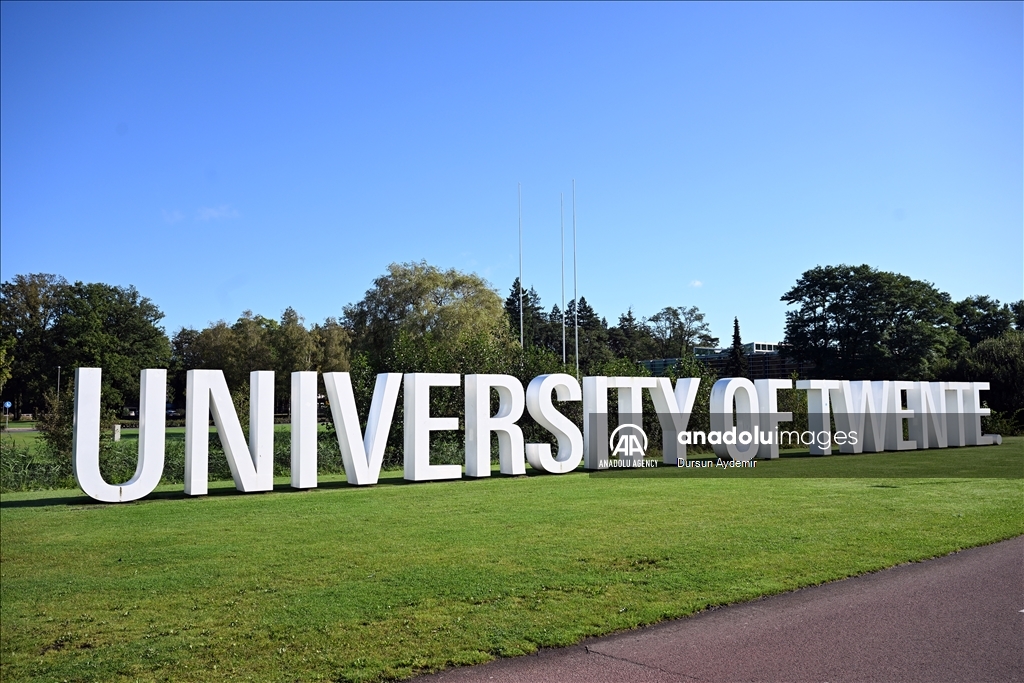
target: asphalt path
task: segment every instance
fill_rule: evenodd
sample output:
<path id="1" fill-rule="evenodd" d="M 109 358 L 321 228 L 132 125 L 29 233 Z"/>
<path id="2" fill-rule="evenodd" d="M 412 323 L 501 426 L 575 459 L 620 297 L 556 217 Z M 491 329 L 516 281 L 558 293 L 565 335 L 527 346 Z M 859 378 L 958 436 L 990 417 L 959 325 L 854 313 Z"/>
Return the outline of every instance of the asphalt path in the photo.
<path id="1" fill-rule="evenodd" d="M 943 682 L 1024 681 L 1024 535 L 1011 540 L 751 602 L 703 612 L 695 616 L 556 649 L 421 677 L 421 681 L 518 683 L 531 682 L 640 683 L 670 681 L 824 681 Z"/>

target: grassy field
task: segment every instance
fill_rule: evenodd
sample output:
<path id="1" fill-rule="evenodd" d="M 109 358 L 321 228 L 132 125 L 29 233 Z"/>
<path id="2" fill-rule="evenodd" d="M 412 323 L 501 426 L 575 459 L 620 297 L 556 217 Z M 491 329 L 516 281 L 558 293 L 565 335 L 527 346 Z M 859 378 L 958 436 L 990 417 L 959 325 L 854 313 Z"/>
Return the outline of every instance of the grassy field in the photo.
<path id="1" fill-rule="evenodd" d="M 388 472 L 377 487 L 357 489 L 332 476 L 316 490 L 291 493 L 282 479 L 275 493 L 240 495 L 228 483 L 212 485 L 210 496 L 186 500 L 179 485 L 164 487 L 149 500 L 121 506 L 95 505 L 74 490 L 0 495 L 0 678 L 6 680 L 372 680 L 400 678 L 446 666 L 477 663 L 693 613 L 710 606 L 736 602 L 934 556 L 1024 533 L 1024 478 L 825 478 L 844 473 L 858 457 L 794 458 L 785 467 L 816 467 L 823 478 L 600 478 L 581 473 L 410 485 Z M 943 451 L 951 458 L 1000 458 L 1013 470 L 1024 475 L 1024 438 L 1010 438 L 1000 447 Z"/>
<path id="2" fill-rule="evenodd" d="M 39 432 L 35 431 L 8 431 L 5 429 L 0 434 L 0 442 L 10 443 L 17 447 L 24 447 L 34 445 L 39 436 Z M 19 430 L 22 429 L 36 429 L 36 421 L 17 421 L 11 420 L 7 426 L 11 429 Z M 6 425 L 0 418 L 0 420 L 0 426 Z"/>

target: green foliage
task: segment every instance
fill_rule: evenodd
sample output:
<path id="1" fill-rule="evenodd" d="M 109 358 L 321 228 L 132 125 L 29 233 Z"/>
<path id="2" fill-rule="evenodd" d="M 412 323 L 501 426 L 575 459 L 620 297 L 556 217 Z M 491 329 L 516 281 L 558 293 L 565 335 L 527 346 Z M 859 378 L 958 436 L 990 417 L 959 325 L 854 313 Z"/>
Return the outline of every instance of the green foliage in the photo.
<path id="1" fill-rule="evenodd" d="M 682 356 L 676 365 L 667 375 L 675 382 L 679 378 L 700 378 L 700 383 L 688 425 L 689 431 L 701 431 L 708 432 L 710 428 L 710 397 L 712 388 L 718 377 L 715 371 L 696 358 L 697 357 L 691 352 Z M 702 446 L 689 446 L 687 450 L 702 451 Z"/>
<path id="2" fill-rule="evenodd" d="M 0 395 L 2 395 L 4 387 L 12 375 L 12 371 L 13 357 L 12 353 L 15 345 L 15 339 L 11 337 L 0 339 Z"/>
<path id="3" fill-rule="evenodd" d="M 1019 300 L 1008 305 L 1009 306 L 1014 317 L 1014 324 L 1016 329 L 1019 330 L 1024 331 L 1024 300 Z"/>
<path id="4" fill-rule="evenodd" d="M 809 429 L 807 391 L 795 389 L 783 389 L 778 392 L 778 409 L 780 413 L 791 413 L 793 418 L 786 428 L 802 432 Z M 795 386 L 797 380 L 800 379 L 798 373 L 794 372 L 790 378 Z"/>
<path id="5" fill-rule="evenodd" d="M 1024 434 L 1024 409 L 1019 409 L 1015 411 L 1003 411 L 993 410 L 989 416 L 983 416 L 981 419 L 982 431 L 986 434 L 998 434 L 1004 436 L 1019 436 Z"/>
<path id="6" fill-rule="evenodd" d="M 666 307 L 646 320 L 647 326 L 658 345 L 655 357 L 665 358 L 682 357 L 692 353 L 696 346 L 717 346 L 719 338 L 711 336 L 710 326 L 705 322 L 705 315 L 695 306 L 690 307 Z"/>
<path id="7" fill-rule="evenodd" d="M 275 374 L 275 411 L 287 412 L 290 399 L 290 374 L 297 371 L 315 371 L 320 372 L 345 371 L 349 369 L 350 335 L 334 318 L 327 318 L 323 324 L 306 328 L 302 317 L 290 306 L 283 313 L 279 322 L 246 310 L 231 326 L 222 320 L 200 331 L 190 328 L 181 328 L 171 340 L 172 354 L 169 382 L 176 405 L 184 408 L 188 369 L 223 369 L 229 388 L 234 392 L 248 385 L 251 371 L 273 370 Z"/>
<path id="8" fill-rule="evenodd" d="M 183 408 L 189 368 L 223 369 L 244 427 L 248 422 L 248 374 L 255 370 L 275 370 L 275 412 L 289 410 L 291 371 L 350 371 L 363 428 L 378 372 L 510 373 L 526 384 L 540 374 L 577 371 L 575 323 L 579 322 L 579 375 L 646 375 L 638 361 L 663 357 L 682 359 L 670 375 L 702 377 L 701 392 L 693 420 L 706 420 L 706 396 L 715 378 L 692 354 L 693 346 L 718 344 L 697 307 L 667 307 L 644 319 L 628 309 L 611 328 L 583 298 L 545 313 L 535 289 L 523 292 L 525 349 L 518 342 L 519 283 L 516 279 L 505 302 L 478 276 L 418 263 L 392 264 L 360 301 L 344 308 L 344 316 L 307 327 L 295 309 L 287 308 L 278 321 L 246 310 L 234 323 L 219 321 L 202 330 L 181 328 L 169 343 L 156 323 L 163 314 L 132 288 L 68 282 L 53 275 L 18 276 L 1 286 L 0 381 L 8 365 L 12 376 L 2 390 L 15 401 L 15 417 L 23 407 L 43 408 L 44 445 L 54 456 L 66 457 L 70 448 L 71 376 L 76 364 L 103 366 L 104 440 L 114 411 L 136 401 L 139 369 L 170 364 L 170 399 Z M 800 307 L 787 313 L 787 337 L 798 360 L 815 363 L 815 373 L 832 377 L 986 379 L 991 382 L 990 406 L 1011 421 L 1022 400 L 1019 333 L 1007 329 L 1024 304 L 1003 305 L 986 297 L 970 297 L 955 304 L 930 284 L 867 267 L 830 266 L 810 269 L 782 299 Z M 464 399 L 460 388 L 433 389 L 431 414 L 463 417 Z M 454 462 L 461 457 L 462 432 L 432 434 L 433 451 Z M 402 411 L 399 405 L 385 456 L 385 467 L 400 467 L 403 447 Z M 728 375 L 748 375 L 736 319 Z M 529 442 L 551 442 L 553 438 L 527 415 L 520 421 Z M 799 421 L 807 419 L 799 391 L 780 399 Z M 660 432 L 649 397 L 645 397 L 646 430 L 655 439 Z M 53 394 L 56 365 L 65 369 L 61 402 Z M 573 420 L 582 421 L 582 406 L 571 403 L 559 407 Z M 336 436 L 328 430 L 322 443 L 336 455 Z M 562 320 L 566 322 L 567 363 L 562 363 Z"/>
<path id="9" fill-rule="evenodd" d="M 954 313 L 958 319 L 955 327 L 958 334 L 965 339 L 972 348 L 985 339 L 997 338 L 1012 328 L 1014 320 L 1014 315 L 1009 305 L 1005 304 L 1000 306 L 1000 302 L 987 296 L 971 296 L 953 305 Z"/>
<path id="10" fill-rule="evenodd" d="M 637 319 L 630 307 L 624 314 L 620 315 L 617 326 L 610 328 L 608 332 L 609 346 L 611 350 L 617 358 L 624 359 L 635 362 L 653 358 L 658 352 L 658 345 L 650 329 L 643 320 Z"/>
<path id="11" fill-rule="evenodd" d="M 523 347 L 533 347 L 548 348 L 554 352 L 555 331 L 548 317 L 543 310 L 540 298 L 534 288 L 522 291 L 522 320 L 520 316 L 520 281 L 517 277 L 511 286 L 509 296 L 505 299 L 503 307 L 506 314 L 512 338 L 518 341 L 520 337 L 520 325 L 522 325 Z M 561 333 L 561 322 L 559 318 L 558 324 L 558 341 L 560 349 Z"/>
<path id="12" fill-rule="evenodd" d="M 164 315 L 150 300 L 140 296 L 134 287 L 122 288 L 99 283 L 85 284 L 78 282 L 70 287 L 61 312 L 54 327 L 54 339 L 64 368 L 81 366 L 103 368 L 102 400 L 105 411 L 118 412 L 124 405 L 137 405 L 141 369 L 167 367 L 170 354 L 169 342 L 162 328 L 156 325 Z"/>
<path id="13" fill-rule="evenodd" d="M 599 317 L 584 297 L 580 297 L 578 309 L 579 341 L 579 364 L 581 375 L 598 375 L 598 369 L 615 357 L 610 347 L 608 327 L 605 320 Z M 575 326 L 577 318 L 577 307 L 575 301 L 571 301 L 567 306 L 567 321 Z M 575 330 L 573 330 L 572 342 L 570 346 L 570 358 L 574 363 L 575 357 Z"/>
<path id="14" fill-rule="evenodd" d="M 333 317 L 328 317 L 322 325 L 318 324 L 313 326 L 310 331 L 314 348 L 312 366 L 319 372 L 344 372 L 350 369 L 349 351 L 351 344 L 351 337 L 348 331 Z"/>
<path id="15" fill-rule="evenodd" d="M 780 300 L 799 307 L 786 313 L 786 342 L 797 361 L 815 363 L 815 376 L 839 379 L 875 379 L 896 378 L 908 380 L 930 379 L 945 356 L 957 351 L 964 343 L 954 329 L 956 318 L 949 295 L 939 291 L 931 284 L 894 273 L 879 271 L 866 265 L 854 266 L 820 266 L 805 272 Z"/>
<path id="16" fill-rule="evenodd" d="M 13 340 L 11 376 L 3 388 L 3 397 L 13 401 L 15 415 L 44 407 L 44 391 L 57 385 L 58 365 L 63 371 L 63 379 L 69 378 L 75 367 L 103 367 L 102 402 L 107 411 L 117 411 L 138 396 L 139 375 L 142 368 L 167 367 L 171 348 L 162 328 L 157 325 L 164 315 L 150 300 L 140 295 L 134 287 L 119 287 L 98 283 L 70 283 L 54 274 L 16 275 L 11 281 L 0 284 L 0 339 Z"/>
<path id="17" fill-rule="evenodd" d="M 989 407 L 995 410 L 1011 414 L 1024 408 L 1024 330 L 1008 330 L 998 337 L 986 339 L 959 357 L 955 366 L 946 373 L 945 379 L 972 381 L 989 381 L 990 389 L 985 396 Z"/>
<path id="18" fill-rule="evenodd" d="M 743 348 L 738 318 L 734 318 L 734 324 L 732 340 L 725 372 L 728 377 L 747 377 L 749 373 L 747 358 Z"/>
<path id="19" fill-rule="evenodd" d="M 0 284 L 0 338 L 15 341 L 12 351 L 11 378 L 4 386 L 3 398 L 12 400 L 14 414 L 20 418 L 21 412 L 29 412 L 43 405 L 43 390 L 56 384 L 56 350 L 51 340 L 68 284 L 63 278 L 48 274 L 16 275 L 11 281 Z"/>
<path id="20" fill-rule="evenodd" d="M 44 489 L 70 489 L 75 487 L 70 458 L 54 458 L 36 444 L 28 445 L 20 445 L 6 433 L 0 439 L 0 491 L 5 492 Z"/>
<path id="21" fill-rule="evenodd" d="M 71 462 L 72 439 L 75 422 L 75 379 L 70 379 L 61 387 L 59 396 L 55 389 L 47 389 L 42 396 L 46 406 L 36 423 L 45 450 L 53 459 Z M 110 429 L 114 422 L 114 414 L 108 410 L 100 412 L 100 434 L 105 429 Z"/>
<path id="22" fill-rule="evenodd" d="M 697 307 L 667 307 L 648 318 L 638 318 L 631 309 L 620 316 L 616 326 L 609 327 L 606 320 L 597 315 L 584 296 L 579 301 L 569 300 L 565 312 L 565 341 L 567 366 L 576 367 L 576 323 L 579 336 L 579 365 L 582 376 L 603 374 L 602 368 L 615 359 L 624 359 L 633 363 L 643 360 L 680 357 L 692 351 L 695 345 L 717 345 L 718 337 L 712 337 L 704 315 Z M 544 312 L 539 295 L 532 288 L 523 290 L 523 329 L 525 347 L 550 351 L 560 362 L 562 354 L 562 312 L 556 304 L 548 314 Z M 518 341 L 520 332 L 520 282 L 516 277 L 504 303 L 510 333 L 513 340 Z"/>
<path id="23" fill-rule="evenodd" d="M 500 299 L 485 280 L 474 274 L 462 273 L 454 269 L 443 271 L 422 261 L 418 263 L 390 264 L 387 274 L 376 279 L 362 300 L 344 308 L 344 325 L 352 333 L 354 349 L 367 354 L 373 367 L 384 367 L 393 355 L 395 346 L 402 339 L 431 338 L 435 349 L 455 348 L 464 344 L 464 338 L 477 335 L 499 336 L 506 326 Z"/>
<path id="24" fill-rule="evenodd" d="M 75 488 L 70 451 L 55 450 L 43 439 L 22 444 L 10 435 L 5 434 L 0 442 L 0 491 L 19 491 L 64 488 Z M 136 430 L 124 430 L 120 442 L 112 441 L 111 428 L 108 424 L 101 433 L 100 448 L 100 470 L 106 482 L 122 483 L 134 476 L 138 455 L 138 435 Z M 165 462 L 161 483 L 180 485 L 184 480 L 185 443 L 182 429 L 168 432 L 165 442 Z M 319 433 L 318 456 L 318 471 L 321 476 L 343 473 L 338 444 L 334 433 L 323 430 Z M 232 480 L 231 474 L 218 433 L 211 431 L 209 437 L 209 478 L 212 482 Z M 275 429 L 274 452 L 274 476 L 285 477 L 290 475 L 290 431 L 286 424 Z"/>

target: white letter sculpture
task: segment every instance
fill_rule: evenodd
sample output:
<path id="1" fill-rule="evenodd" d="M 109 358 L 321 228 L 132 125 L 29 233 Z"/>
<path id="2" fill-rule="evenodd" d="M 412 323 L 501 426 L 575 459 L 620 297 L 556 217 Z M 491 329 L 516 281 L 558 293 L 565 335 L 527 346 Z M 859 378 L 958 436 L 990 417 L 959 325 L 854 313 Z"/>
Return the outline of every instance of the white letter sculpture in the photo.
<path id="1" fill-rule="evenodd" d="M 292 372 L 291 380 L 291 487 L 301 489 L 317 487 L 318 472 L 317 434 L 317 390 L 318 378 L 316 372 Z"/>
<path id="2" fill-rule="evenodd" d="M 710 419 L 711 429 L 722 433 L 722 442 L 713 445 L 714 452 L 721 457 L 727 455 L 736 461 L 751 461 L 759 451 L 755 432 L 759 424 L 759 404 L 755 385 L 747 378 L 728 378 L 719 380 L 713 385 L 710 400 Z M 744 443 L 740 436 L 745 433 L 749 435 L 749 440 Z M 734 423 L 734 403 L 736 411 L 736 418 Z"/>
<path id="3" fill-rule="evenodd" d="M 830 393 L 837 430 L 857 437 L 840 444 L 840 453 L 858 454 L 864 452 L 880 452 L 884 450 L 888 408 L 891 395 L 888 381 L 858 381 L 840 380 L 838 388 L 831 389 Z"/>
<path id="4" fill-rule="evenodd" d="M 603 376 L 583 377 L 583 422 L 584 468 L 588 470 L 607 469 L 609 456 L 608 441 L 608 378 Z"/>
<path id="5" fill-rule="evenodd" d="M 365 437 L 361 437 L 360 424 L 349 372 L 344 372 L 324 373 L 324 380 L 348 483 L 361 486 L 374 484 L 378 482 L 383 456 L 392 422 L 402 378 L 401 373 L 378 373 L 368 417 Z"/>
<path id="6" fill-rule="evenodd" d="M 663 459 L 666 464 L 685 463 L 687 442 L 682 439 L 697 395 L 699 378 L 680 378 L 673 389 L 670 379 L 647 377 L 584 377 L 583 386 L 569 374 L 538 375 L 524 391 L 520 380 L 510 375 L 472 374 L 465 377 L 465 475 L 472 478 L 491 475 L 491 433 L 498 434 L 500 473 L 524 475 L 526 462 L 539 471 L 560 474 L 575 470 L 582 460 L 588 471 L 609 467 L 608 390 L 618 390 L 618 428 L 631 424 L 642 429 L 642 390 L 650 390 L 663 432 Z M 983 434 L 980 419 L 992 412 L 983 405 L 980 393 L 989 389 L 988 382 L 861 381 L 816 379 L 797 381 L 796 388 L 807 391 L 811 454 L 829 454 L 834 440 L 843 454 L 1001 444 L 1001 435 Z M 461 375 L 432 373 L 378 374 L 363 436 L 349 372 L 323 374 L 348 483 L 359 486 L 377 484 L 400 390 L 404 380 L 404 478 L 413 481 L 461 479 L 463 466 L 430 464 L 430 431 L 459 429 L 458 417 L 430 417 L 430 387 L 459 387 Z M 222 370 L 190 370 L 187 374 L 184 492 L 191 496 L 207 494 L 209 471 L 209 420 L 211 412 L 236 488 L 244 492 L 272 491 L 274 468 L 274 372 L 260 371 L 250 373 L 250 430 L 247 444 Z M 144 369 L 140 376 L 140 414 L 138 460 L 134 477 L 120 486 L 104 482 L 99 465 L 101 368 L 77 368 L 75 374 L 72 462 L 76 482 L 87 495 L 101 502 L 129 502 L 151 494 L 161 479 L 165 457 L 166 369 Z M 777 390 L 792 387 L 791 380 L 726 378 L 712 385 L 708 439 L 717 454 L 738 461 L 779 457 L 778 422 L 792 420 L 792 413 L 778 413 Z M 317 372 L 295 372 L 291 374 L 291 487 L 302 489 L 317 487 Z M 549 443 L 526 444 L 519 422 L 525 408 L 536 422 L 557 438 L 557 456 Z M 554 406 L 552 394 L 560 401 L 583 401 L 583 431 Z M 498 392 L 498 409 L 491 415 L 491 390 Z M 838 439 L 833 439 L 829 417 L 834 417 Z"/>
<path id="7" fill-rule="evenodd" d="M 917 442 L 919 449 L 936 448 L 944 448 L 948 447 L 947 430 L 945 382 L 918 381 L 908 393 L 908 405 L 916 412 L 915 419 L 910 420 L 909 429 L 910 437 Z"/>
<path id="8" fill-rule="evenodd" d="M 965 417 L 966 437 L 967 445 L 991 445 L 994 441 L 993 435 L 983 434 L 980 421 L 981 417 L 991 415 L 991 409 L 981 407 L 980 391 L 989 389 L 989 382 L 970 382 L 971 387 L 965 397 L 966 413 Z"/>
<path id="9" fill-rule="evenodd" d="M 798 380 L 795 388 L 807 391 L 808 414 L 809 429 L 814 435 L 808 451 L 813 455 L 831 455 L 830 391 L 841 389 L 839 380 Z M 827 436 L 827 440 L 821 436 Z"/>
<path id="10" fill-rule="evenodd" d="M 72 455 L 74 476 L 81 489 L 89 496 L 101 502 L 128 502 L 142 498 L 152 492 L 160 482 L 164 465 L 166 369 L 144 369 L 140 376 L 140 412 L 138 458 L 135 474 L 127 483 L 112 486 L 103 480 L 99 467 L 99 451 L 101 376 L 101 368 L 76 368 L 75 373 L 75 389 Z"/>
<path id="11" fill-rule="evenodd" d="M 462 477 L 462 467 L 458 465 L 431 465 L 429 461 L 430 431 L 457 430 L 460 422 L 456 417 L 434 418 L 429 417 L 431 386 L 461 386 L 461 375 L 452 373 L 410 373 L 405 375 L 404 386 L 404 479 L 412 481 L 423 481 L 457 479 Z"/>
<path id="12" fill-rule="evenodd" d="M 642 429 L 642 391 L 647 388 L 653 392 L 659 391 L 658 378 L 648 377 L 597 377 L 583 377 L 583 421 L 584 467 L 589 470 L 600 470 L 608 467 L 608 389 L 616 389 L 618 401 L 618 425 L 631 424 Z"/>
<path id="13" fill-rule="evenodd" d="M 258 371 L 250 373 L 250 438 L 247 444 L 222 370 L 190 370 L 187 375 L 185 467 L 185 494 L 190 495 L 205 495 L 208 491 L 209 432 L 208 422 L 211 412 L 237 489 L 244 492 L 272 491 L 273 487 L 273 428 L 274 373 L 270 371 Z"/>
<path id="14" fill-rule="evenodd" d="M 534 469 L 555 474 L 562 474 L 574 470 L 583 459 L 583 437 L 578 427 L 553 406 L 551 395 L 554 390 L 559 401 L 579 401 L 582 397 L 581 388 L 576 379 L 566 373 L 540 375 L 531 381 L 527 389 L 526 402 L 528 411 L 537 423 L 556 436 L 558 444 L 558 456 L 552 457 L 551 444 L 527 444 L 525 448 L 526 458 Z"/>
<path id="15" fill-rule="evenodd" d="M 918 448 L 916 441 L 904 439 L 903 434 L 904 421 L 912 419 L 915 414 L 914 410 L 903 408 L 903 400 L 902 396 L 904 391 L 912 391 L 914 383 L 907 381 L 893 381 L 889 383 L 890 391 L 890 399 L 891 415 L 887 422 L 886 441 L 885 451 L 893 451 L 914 450 Z M 910 428 L 908 424 L 908 433 L 912 433 Z"/>
<path id="16" fill-rule="evenodd" d="M 760 427 L 763 437 L 760 441 L 757 454 L 758 459 L 777 459 L 779 455 L 779 442 L 777 429 L 779 422 L 791 421 L 793 417 L 792 412 L 779 412 L 777 392 L 781 389 L 793 389 L 792 379 L 760 379 L 754 381 L 760 409 Z"/>
<path id="17" fill-rule="evenodd" d="M 679 442 L 679 435 L 687 429 L 690 416 L 700 383 L 700 378 L 679 378 L 673 393 L 670 378 L 655 378 L 655 385 L 651 390 L 652 399 L 659 418 L 663 434 L 663 464 L 675 465 L 686 460 L 686 445 Z"/>
<path id="18" fill-rule="evenodd" d="M 525 394 L 521 383 L 517 378 L 507 375 L 466 375 L 465 402 L 465 425 L 466 475 L 470 477 L 490 477 L 490 436 L 493 431 L 498 435 L 500 473 L 514 475 L 525 475 L 524 440 L 522 430 L 516 423 L 521 417 L 525 408 Z M 496 415 L 490 416 L 490 390 L 495 388 L 499 397 L 499 406 Z"/>

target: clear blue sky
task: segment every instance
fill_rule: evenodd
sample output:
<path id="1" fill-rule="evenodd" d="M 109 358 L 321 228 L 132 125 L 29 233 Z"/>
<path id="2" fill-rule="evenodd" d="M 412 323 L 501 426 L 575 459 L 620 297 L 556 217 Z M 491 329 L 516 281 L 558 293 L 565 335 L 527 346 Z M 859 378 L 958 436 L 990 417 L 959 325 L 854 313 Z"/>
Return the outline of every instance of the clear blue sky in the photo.
<path id="1" fill-rule="evenodd" d="M 1024 17 L 1021 3 L 877 4 L 35 4 L 4 2 L 0 19 L 0 181 L 1 275 L 48 271 L 71 279 L 135 286 L 164 310 L 167 331 L 237 317 L 245 308 L 275 318 L 290 304 L 313 323 L 357 300 L 389 263 L 419 260 L 483 274 L 504 296 L 518 272 L 516 186 L 523 183 L 525 282 L 536 287 L 546 307 L 559 301 L 559 192 L 566 193 L 566 225 L 571 227 L 571 180 L 576 178 L 581 292 L 611 324 L 628 307 L 645 316 L 669 305 L 698 305 L 725 342 L 738 315 L 746 341 L 780 339 L 786 307 L 778 300 L 802 272 L 819 264 L 863 263 L 933 282 L 955 298 L 984 293 L 1006 301 L 1021 299 L 1024 279 Z"/>

